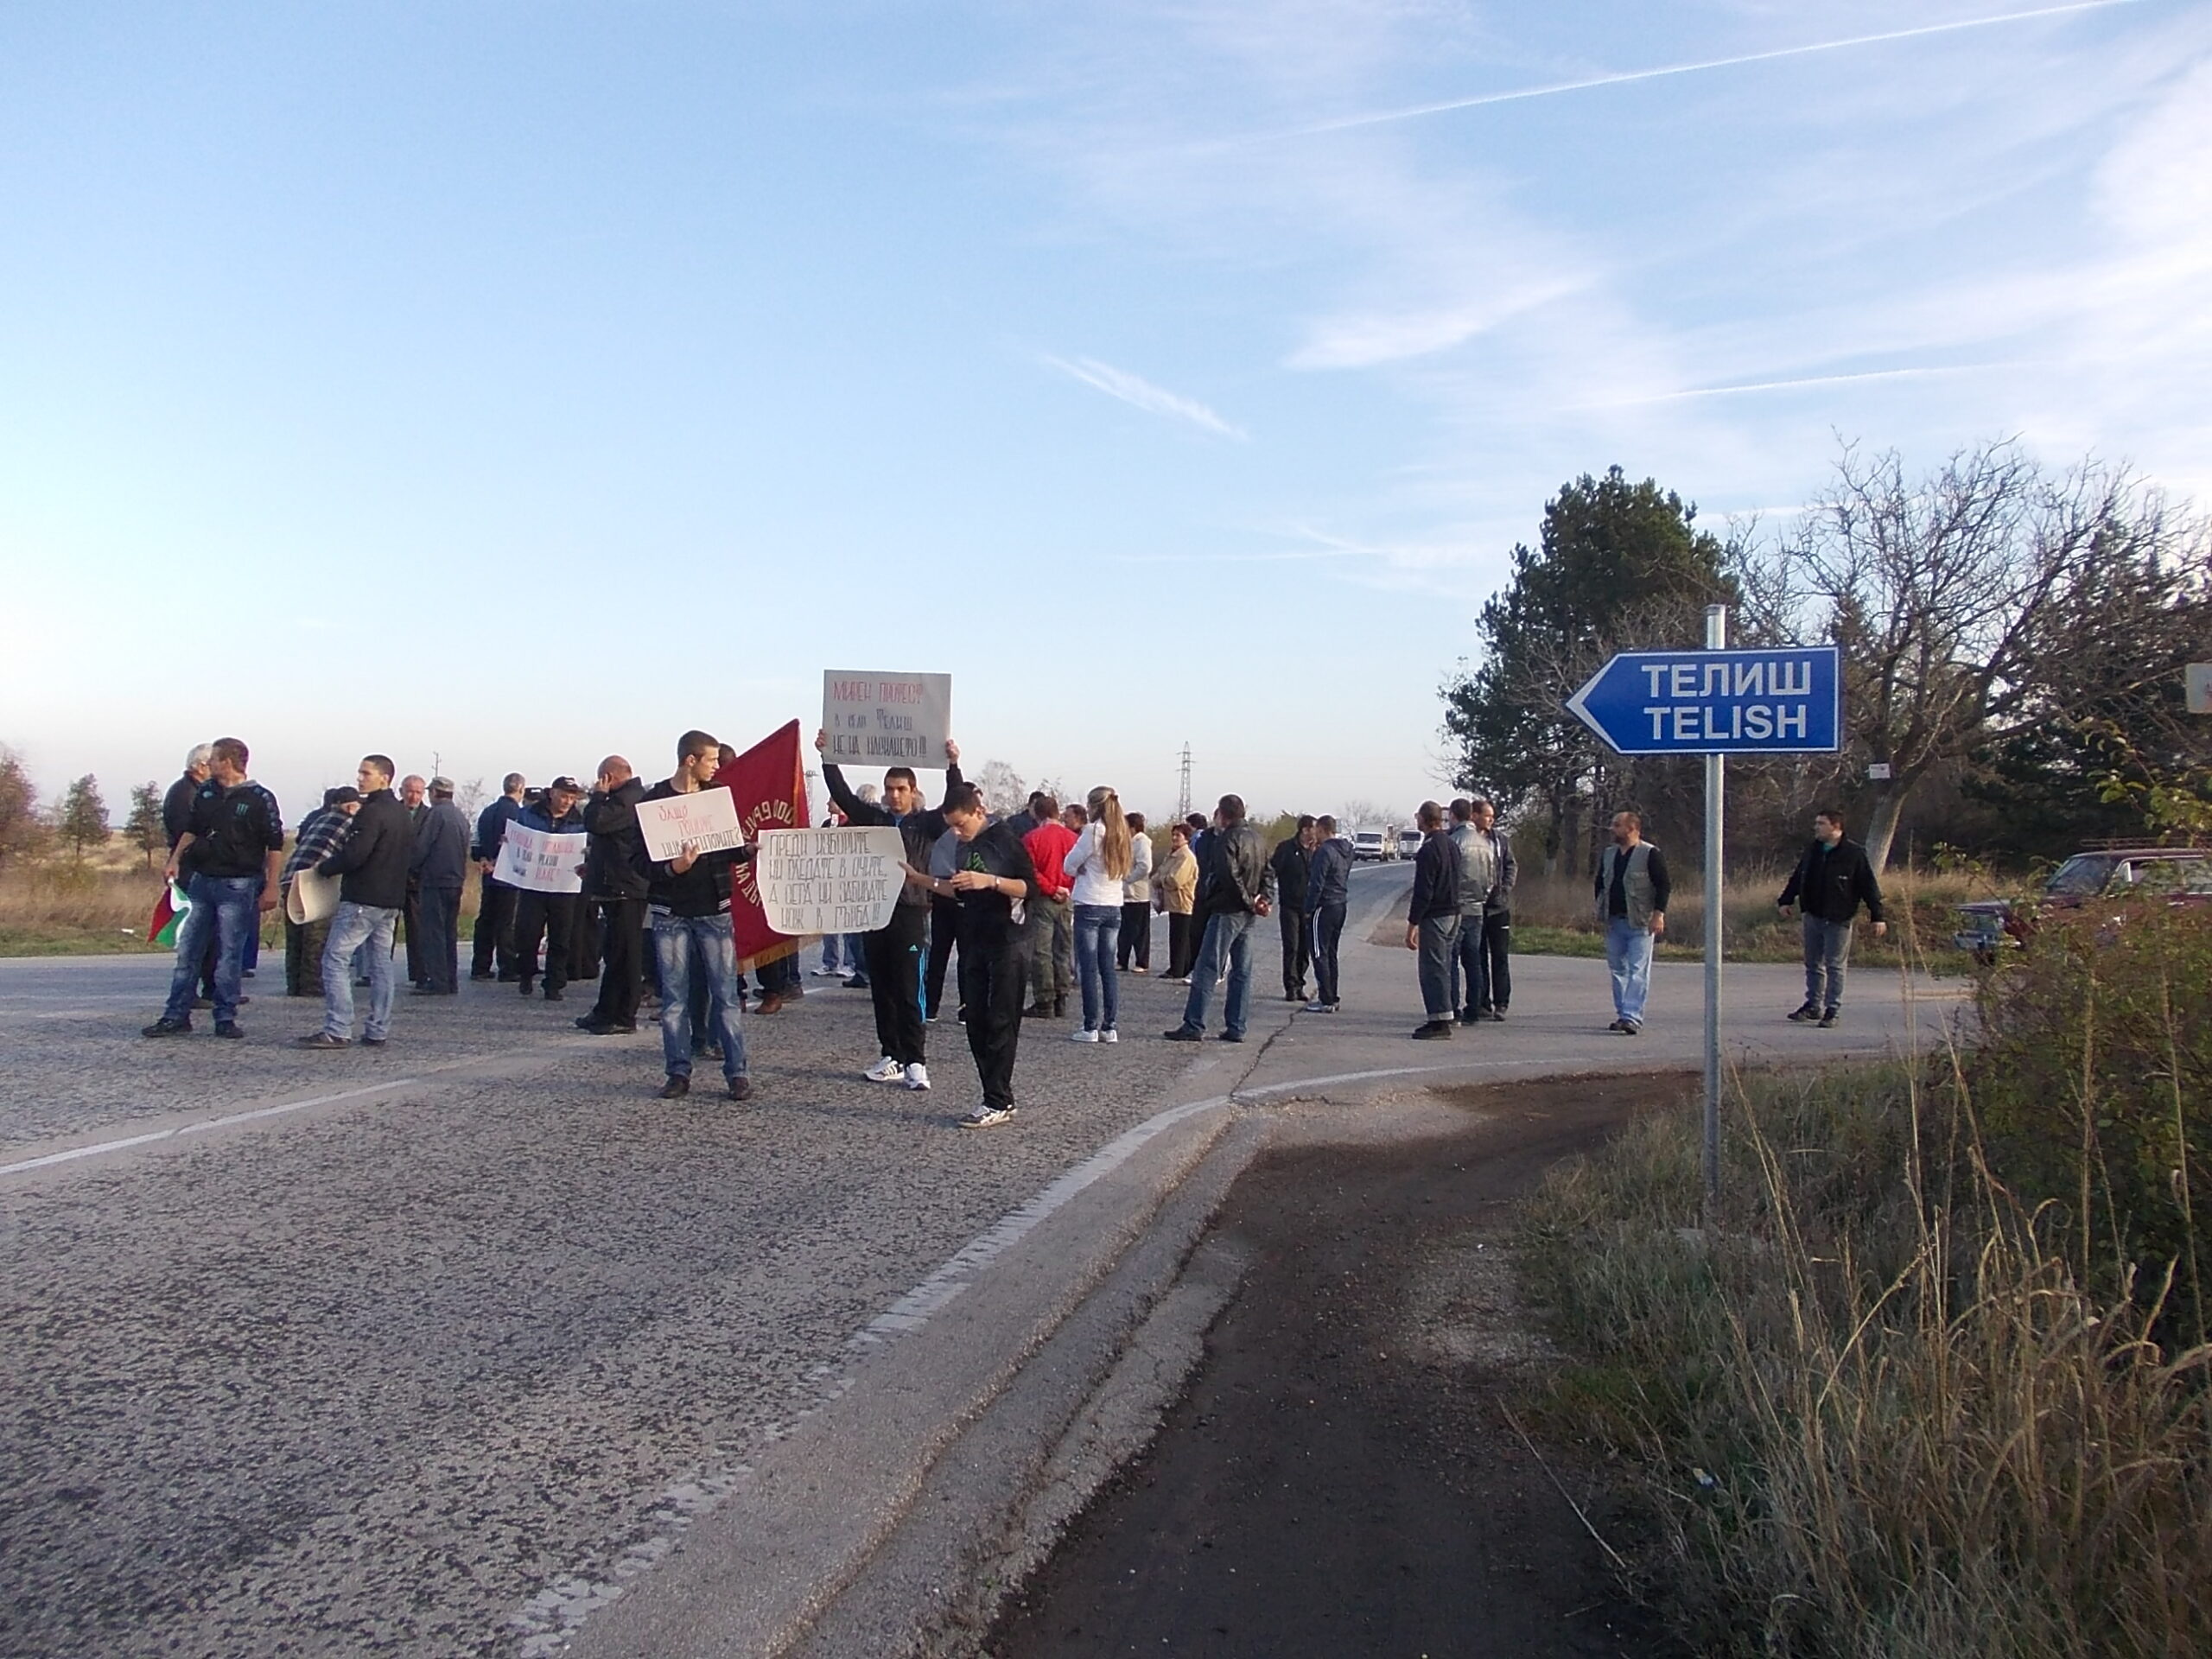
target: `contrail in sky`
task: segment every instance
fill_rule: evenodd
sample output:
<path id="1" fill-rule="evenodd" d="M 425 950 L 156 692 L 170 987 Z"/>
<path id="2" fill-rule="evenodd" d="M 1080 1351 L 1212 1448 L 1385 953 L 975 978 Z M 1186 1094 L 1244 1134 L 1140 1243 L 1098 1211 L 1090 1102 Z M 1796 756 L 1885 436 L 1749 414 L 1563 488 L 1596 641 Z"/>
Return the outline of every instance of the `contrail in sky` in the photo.
<path id="1" fill-rule="evenodd" d="M 1438 114 L 1564 93 L 1993 26 L 2087 12 L 2136 3 L 2140 0 L 2078 0 L 2073 3 L 1923 26 L 1706 60 L 1619 73 L 1375 113 L 1345 117 L 1300 128 L 1277 136 L 1309 136 L 1395 122 Z"/>

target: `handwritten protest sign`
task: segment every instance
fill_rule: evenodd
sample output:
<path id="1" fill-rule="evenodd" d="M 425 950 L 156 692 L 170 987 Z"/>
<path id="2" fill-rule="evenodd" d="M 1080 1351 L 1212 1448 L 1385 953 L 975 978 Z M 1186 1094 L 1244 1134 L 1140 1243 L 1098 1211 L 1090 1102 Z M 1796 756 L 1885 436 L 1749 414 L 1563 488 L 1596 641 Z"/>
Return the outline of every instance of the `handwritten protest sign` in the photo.
<path id="1" fill-rule="evenodd" d="M 579 832 L 555 833 L 533 830 L 511 821 L 506 826 L 494 870 L 494 880 L 519 889 L 550 893 L 578 893 L 582 890 L 581 868 L 584 861 L 586 836 Z"/>
<path id="2" fill-rule="evenodd" d="M 658 862 L 674 860 L 688 842 L 702 854 L 741 847 L 746 840 L 731 791 L 717 785 L 690 793 L 640 801 L 636 810 L 650 858 Z"/>
<path id="3" fill-rule="evenodd" d="M 823 727 L 830 741 L 824 759 L 840 765 L 903 765 L 920 768 L 944 768 L 950 724 L 951 677 L 948 674 L 890 673 L 832 671 L 825 673 Z"/>
<path id="4" fill-rule="evenodd" d="M 793 935 L 868 932 L 887 925 L 903 884 L 904 847 L 899 830 L 889 827 L 763 830 L 752 872 L 768 923 L 778 932 Z"/>

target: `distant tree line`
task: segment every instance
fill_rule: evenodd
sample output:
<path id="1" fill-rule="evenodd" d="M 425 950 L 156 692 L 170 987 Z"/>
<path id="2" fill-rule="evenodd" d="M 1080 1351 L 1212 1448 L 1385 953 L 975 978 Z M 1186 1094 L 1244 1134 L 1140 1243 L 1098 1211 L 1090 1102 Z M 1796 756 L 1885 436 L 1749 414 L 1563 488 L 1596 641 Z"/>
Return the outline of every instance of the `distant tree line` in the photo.
<path id="1" fill-rule="evenodd" d="M 1844 657 L 1847 745 L 1841 753 L 1731 762 L 1732 856 L 1786 856 L 1802 842 L 1816 806 L 1838 804 L 1880 861 L 1901 842 L 1927 853 L 1942 845 L 2003 861 L 2063 856 L 2086 838 L 2144 833 L 2134 796 L 2112 786 L 2114 753 L 2152 776 L 2202 777 L 2212 752 L 2212 723 L 2184 712 L 2183 665 L 2212 652 L 2212 540 L 2205 520 L 2119 467 L 2093 460 L 2053 470 L 2008 440 L 1960 451 L 1923 476 L 1909 476 L 1901 456 L 1843 448 L 1829 486 L 1779 535 L 1744 525 L 1725 539 L 1699 526 L 1695 507 L 1651 480 L 1631 483 L 1618 467 L 1568 483 L 1547 504 L 1535 548 L 1515 547 L 1510 582 L 1479 613 L 1478 655 L 1441 688 L 1455 785 L 1491 794 L 1517 815 L 1522 836 L 1554 872 L 1586 869 L 1613 812 L 1631 804 L 1644 813 L 1656 839 L 1689 855 L 1702 842 L 1701 767 L 1694 759 L 1617 756 L 1564 709 L 1565 697 L 1617 651 L 1699 644 L 1707 605 L 1728 605 L 1734 645 L 1838 644 Z"/>

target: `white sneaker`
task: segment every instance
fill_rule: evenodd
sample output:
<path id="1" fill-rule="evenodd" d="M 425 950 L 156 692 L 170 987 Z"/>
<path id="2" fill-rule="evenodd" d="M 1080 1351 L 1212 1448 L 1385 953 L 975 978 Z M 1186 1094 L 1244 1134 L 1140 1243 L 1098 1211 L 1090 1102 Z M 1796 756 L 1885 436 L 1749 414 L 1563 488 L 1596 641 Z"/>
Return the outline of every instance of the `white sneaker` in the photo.
<path id="1" fill-rule="evenodd" d="M 995 1126 L 1011 1120 L 1015 1116 L 1014 1107 L 995 1108 L 986 1103 L 978 1104 L 969 1114 L 958 1121 L 958 1126 L 963 1128 L 979 1128 Z"/>
<path id="2" fill-rule="evenodd" d="M 908 1064 L 903 1070 L 905 1085 L 909 1090 L 927 1091 L 931 1087 L 925 1065 L 918 1062 Z"/>
<path id="3" fill-rule="evenodd" d="M 887 1054 L 875 1065 L 863 1073 L 865 1079 L 874 1083 L 885 1084 L 900 1081 L 905 1075 L 905 1066 Z"/>
<path id="4" fill-rule="evenodd" d="M 1330 1011 L 1330 1005 L 1317 998 L 1305 1005 L 1300 1011 L 1310 1014 L 1323 1014 Z"/>
<path id="5" fill-rule="evenodd" d="M 1110 1045 L 1118 1043 L 1118 1031 L 1115 1028 L 1109 1027 L 1103 1030 L 1099 1034 L 1099 1042 Z"/>
<path id="6" fill-rule="evenodd" d="M 1086 1027 L 1075 1029 L 1070 1033 L 1068 1039 L 1072 1042 L 1084 1044 L 1096 1044 L 1100 1040 L 1099 1034 L 1096 1031 Z"/>

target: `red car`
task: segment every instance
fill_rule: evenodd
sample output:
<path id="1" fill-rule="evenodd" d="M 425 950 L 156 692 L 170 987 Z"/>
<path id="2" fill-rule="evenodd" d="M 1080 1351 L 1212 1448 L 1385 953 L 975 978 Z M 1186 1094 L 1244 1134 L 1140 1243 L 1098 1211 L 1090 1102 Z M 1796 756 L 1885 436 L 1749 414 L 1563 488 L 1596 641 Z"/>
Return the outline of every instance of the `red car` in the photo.
<path id="1" fill-rule="evenodd" d="M 2000 950 L 2026 944 L 2044 912 L 2076 909 L 2101 899 L 2162 896 L 2176 906 L 2212 906 L 2212 848 L 2114 846 L 2082 851 L 2068 859 L 2050 877 L 2037 904 L 2024 908 L 2003 899 L 1975 901 L 1958 906 L 1967 925 L 1954 935 L 1955 946 L 1972 952 L 1980 962 L 1993 962 Z"/>

